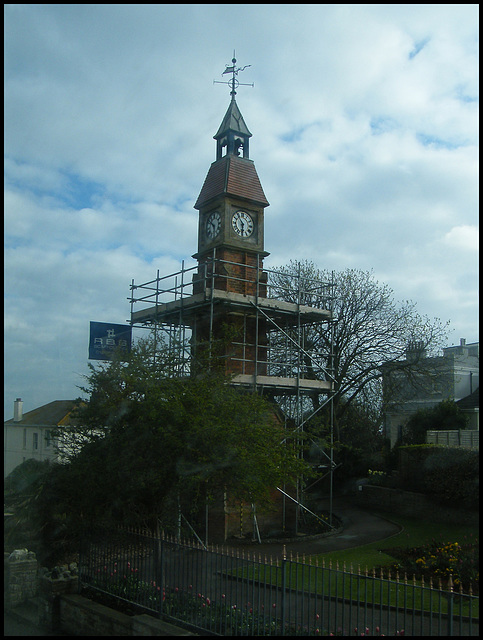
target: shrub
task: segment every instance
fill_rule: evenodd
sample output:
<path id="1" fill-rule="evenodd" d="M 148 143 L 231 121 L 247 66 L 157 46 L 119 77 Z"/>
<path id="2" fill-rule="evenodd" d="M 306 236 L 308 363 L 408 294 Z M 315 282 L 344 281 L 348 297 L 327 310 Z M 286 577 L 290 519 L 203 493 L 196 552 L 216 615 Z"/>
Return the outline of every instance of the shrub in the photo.
<path id="1" fill-rule="evenodd" d="M 479 505 L 479 459 L 478 452 L 457 447 L 448 447 L 436 445 L 411 445 L 400 448 L 399 477 L 402 489 L 430 494 L 441 504 L 449 507 L 477 509 Z"/>
<path id="2" fill-rule="evenodd" d="M 442 504 L 453 507 L 463 507 L 474 509 L 479 507 L 479 459 L 478 452 L 459 448 L 437 447 L 426 459 L 424 465 L 424 484 L 427 492 L 432 494 Z"/>

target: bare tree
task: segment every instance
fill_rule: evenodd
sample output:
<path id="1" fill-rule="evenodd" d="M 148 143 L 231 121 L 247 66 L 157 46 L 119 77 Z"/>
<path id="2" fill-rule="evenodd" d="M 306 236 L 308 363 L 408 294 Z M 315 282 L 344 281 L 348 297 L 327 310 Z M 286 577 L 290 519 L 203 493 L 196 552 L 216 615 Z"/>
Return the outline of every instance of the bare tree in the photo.
<path id="1" fill-rule="evenodd" d="M 334 423 L 336 431 L 345 413 L 355 405 L 382 410 L 382 368 L 388 367 L 407 378 L 423 376 L 424 360 L 426 355 L 435 354 L 444 346 L 447 336 L 447 325 L 436 318 L 432 320 L 417 313 L 415 303 L 411 301 L 396 302 L 389 286 L 376 281 L 372 272 L 350 269 L 339 272 L 318 269 L 312 262 L 292 262 L 269 275 L 272 294 L 291 302 L 327 309 L 327 283 L 331 284 L 333 320 L 332 324 L 316 324 L 303 328 L 303 351 L 306 369 L 315 377 L 320 378 L 325 370 L 334 378 Z M 314 394 L 312 401 L 315 411 L 320 405 L 320 398 Z M 412 358 L 406 359 L 408 345 L 413 345 Z M 313 362 L 322 362 L 324 366 L 316 368 L 312 366 Z M 316 283 L 326 283 L 322 287 Z"/>

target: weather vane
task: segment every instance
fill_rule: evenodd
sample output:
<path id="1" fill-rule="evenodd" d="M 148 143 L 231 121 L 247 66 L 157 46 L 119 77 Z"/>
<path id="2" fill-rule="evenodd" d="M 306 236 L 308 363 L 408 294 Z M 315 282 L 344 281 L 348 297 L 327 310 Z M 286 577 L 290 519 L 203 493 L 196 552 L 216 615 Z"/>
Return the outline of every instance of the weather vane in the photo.
<path id="1" fill-rule="evenodd" d="M 240 71 L 242 71 L 252 65 L 247 65 L 241 68 L 235 66 L 236 62 L 235 51 L 234 52 L 231 66 L 227 65 L 222 75 L 231 73 L 233 78 L 229 81 L 219 81 L 213 80 L 214 83 L 226 84 L 231 86 L 231 90 L 230 94 L 233 98 L 236 93 L 235 89 L 239 86 L 254 86 L 254 84 L 244 83 L 240 83 L 236 77 Z"/>

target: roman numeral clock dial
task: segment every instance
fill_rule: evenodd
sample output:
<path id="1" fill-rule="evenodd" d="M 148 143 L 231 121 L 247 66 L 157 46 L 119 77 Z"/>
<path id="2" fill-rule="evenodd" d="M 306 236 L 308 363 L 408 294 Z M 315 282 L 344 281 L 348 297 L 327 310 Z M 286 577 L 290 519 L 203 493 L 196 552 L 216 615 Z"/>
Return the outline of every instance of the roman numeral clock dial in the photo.
<path id="1" fill-rule="evenodd" d="M 232 218 L 232 226 L 236 234 L 242 237 L 246 238 L 251 236 L 254 230 L 254 223 L 252 218 L 247 212 L 243 211 L 237 211 Z"/>
<path id="2" fill-rule="evenodd" d="M 221 217 L 219 212 L 213 212 L 208 218 L 206 224 L 206 235 L 209 239 L 213 239 L 217 236 L 220 231 L 221 227 Z"/>

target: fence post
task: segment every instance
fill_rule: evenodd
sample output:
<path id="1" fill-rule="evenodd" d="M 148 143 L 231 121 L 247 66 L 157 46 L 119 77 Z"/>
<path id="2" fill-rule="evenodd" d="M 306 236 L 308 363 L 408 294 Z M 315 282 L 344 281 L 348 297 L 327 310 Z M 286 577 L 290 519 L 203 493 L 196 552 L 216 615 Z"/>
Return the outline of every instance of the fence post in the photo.
<path id="1" fill-rule="evenodd" d="M 448 624 L 447 635 L 452 637 L 453 633 L 453 619 L 454 597 L 452 578 L 452 576 L 450 573 L 448 583 L 449 594 L 448 603 Z M 471 607 L 471 602 L 470 605 Z"/>
<path id="2" fill-rule="evenodd" d="M 280 635 L 283 636 L 285 635 L 285 618 L 286 596 L 286 585 L 287 575 L 286 577 L 287 565 L 286 548 L 283 544 L 282 561 L 281 568 L 282 572 L 281 577 L 281 626 Z"/>
<path id="3" fill-rule="evenodd" d="M 165 588 L 164 575 L 163 540 L 161 535 L 159 535 L 159 527 L 157 533 L 155 544 L 155 566 L 156 584 L 161 587 L 160 596 L 159 612 L 159 616 L 162 617 L 163 613 L 163 602 L 164 600 L 163 595 Z"/>

